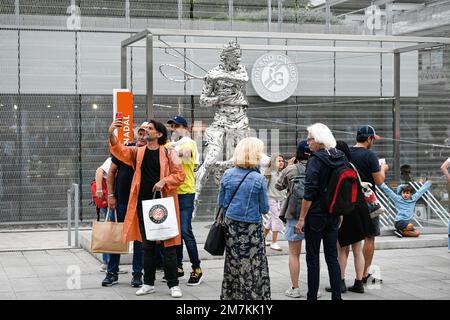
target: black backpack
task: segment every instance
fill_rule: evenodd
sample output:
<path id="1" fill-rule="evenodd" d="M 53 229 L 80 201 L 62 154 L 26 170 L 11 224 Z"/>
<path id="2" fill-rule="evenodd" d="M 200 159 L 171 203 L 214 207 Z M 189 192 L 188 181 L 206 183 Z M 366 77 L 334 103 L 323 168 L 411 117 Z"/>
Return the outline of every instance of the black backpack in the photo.
<path id="1" fill-rule="evenodd" d="M 327 182 L 320 198 L 320 201 L 322 209 L 331 215 L 346 215 L 354 211 L 357 200 L 358 182 L 358 177 L 357 173 L 350 163 L 348 163 L 337 168 L 332 168 L 327 165 L 331 171 Z M 317 157 L 324 163 L 326 163 L 319 157 Z"/>

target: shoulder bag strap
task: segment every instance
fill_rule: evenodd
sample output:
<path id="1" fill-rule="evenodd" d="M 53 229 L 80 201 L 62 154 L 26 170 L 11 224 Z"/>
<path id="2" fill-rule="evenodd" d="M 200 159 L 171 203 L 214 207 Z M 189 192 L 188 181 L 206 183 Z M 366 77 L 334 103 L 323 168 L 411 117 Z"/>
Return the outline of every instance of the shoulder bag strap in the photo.
<path id="1" fill-rule="evenodd" d="M 244 177 L 241 181 L 236 189 L 233 194 L 227 207 L 223 210 L 219 210 L 218 215 L 218 217 L 220 213 L 222 217 L 222 219 L 225 212 L 226 212 L 228 208 L 231 204 L 237 192 L 241 185 L 249 174 L 255 170 L 250 170 Z"/>
<path id="2" fill-rule="evenodd" d="M 362 181 L 361 178 L 359 174 L 359 172 L 355 166 L 350 162 L 349 163 L 356 172 L 357 174 L 360 185 L 362 185 Z"/>

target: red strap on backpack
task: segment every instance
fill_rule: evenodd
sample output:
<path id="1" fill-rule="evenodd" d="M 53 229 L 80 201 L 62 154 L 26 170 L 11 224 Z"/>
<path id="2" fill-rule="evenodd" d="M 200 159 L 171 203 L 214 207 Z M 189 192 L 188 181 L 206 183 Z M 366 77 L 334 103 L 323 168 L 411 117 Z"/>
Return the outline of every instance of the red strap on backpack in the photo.
<path id="1" fill-rule="evenodd" d="M 352 187 L 351 198 L 351 202 L 355 204 L 357 197 L 357 186 L 356 184 L 357 174 L 354 170 L 350 169 L 348 169 L 341 173 L 335 190 L 334 195 L 329 211 L 330 214 L 333 213 L 337 197 L 338 196 L 340 187 L 344 179 L 348 179 L 353 180 Z"/>

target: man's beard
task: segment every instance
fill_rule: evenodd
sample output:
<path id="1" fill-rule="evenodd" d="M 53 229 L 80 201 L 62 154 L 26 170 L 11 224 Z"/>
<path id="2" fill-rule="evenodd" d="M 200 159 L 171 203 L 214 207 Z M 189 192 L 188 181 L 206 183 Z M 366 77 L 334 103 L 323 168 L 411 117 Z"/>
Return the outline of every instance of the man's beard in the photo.
<path id="1" fill-rule="evenodd" d="M 145 135 L 144 138 L 145 142 L 151 142 L 157 139 L 155 138 L 154 138 L 149 135 Z"/>

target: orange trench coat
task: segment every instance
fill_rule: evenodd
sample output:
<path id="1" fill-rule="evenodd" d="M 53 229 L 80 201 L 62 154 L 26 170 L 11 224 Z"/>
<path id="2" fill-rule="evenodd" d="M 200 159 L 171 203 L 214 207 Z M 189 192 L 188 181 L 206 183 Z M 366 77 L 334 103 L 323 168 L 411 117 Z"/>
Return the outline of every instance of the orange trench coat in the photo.
<path id="1" fill-rule="evenodd" d="M 142 242 L 142 236 L 140 232 L 137 210 L 138 198 L 140 189 L 141 177 L 141 167 L 147 146 L 143 147 L 125 147 L 119 141 L 115 146 L 109 145 L 111 154 L 119 160 L 132 167 L 135 171 L 132 182 L 127 210 L 124 223 L 123 234 L 123 241 L 125 242 L 137 240 Z M 177 187 L 182 184 L 185 178 L 185 174 L 176 151 L 168 149 L 167 156 L 164 146 L 160 146 L 159 150 L 160 170 L 160 180 L 164 179 L 166 183 L 162 191 L 163 197 L 174 197 L 179 233 L 176 237 L 163 241 L 164 247 L 169 247 L 181 244 L 181 239 L 180 220 Z"/>

